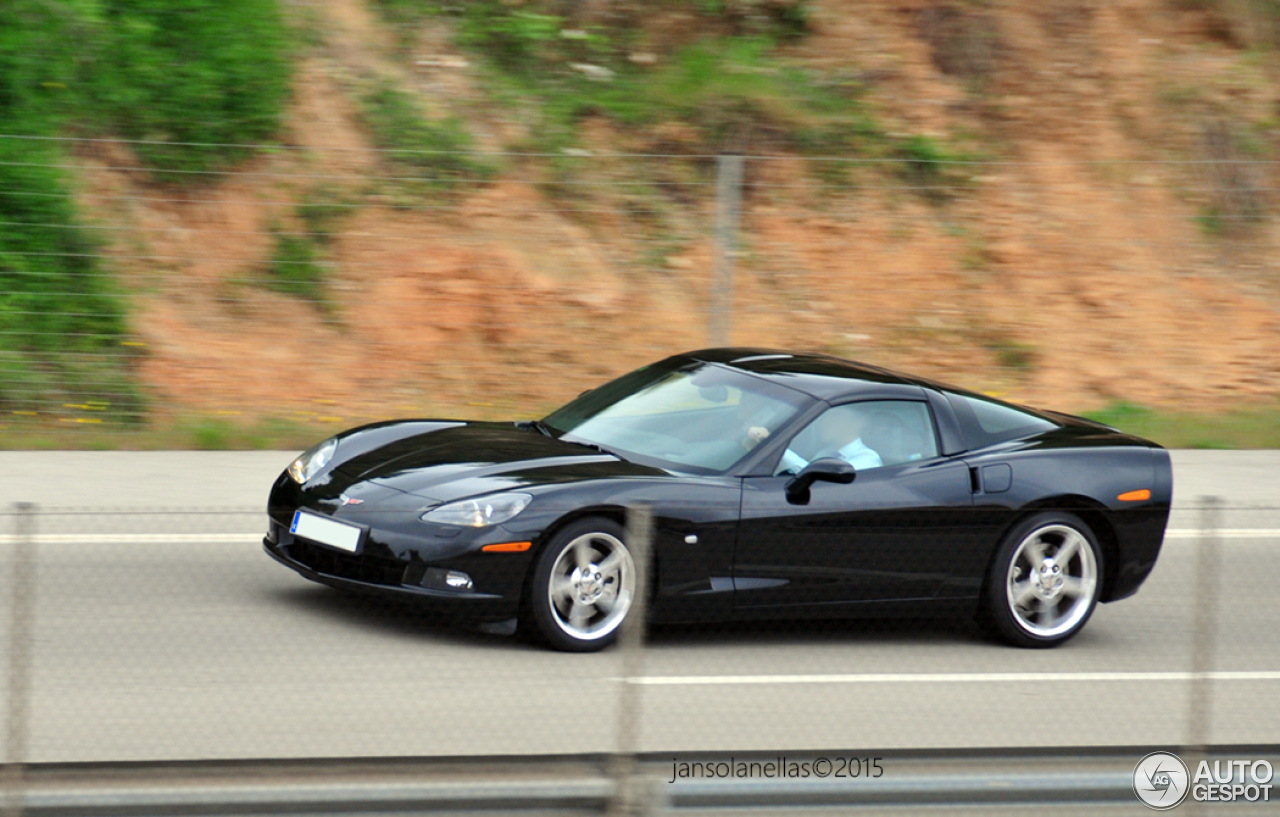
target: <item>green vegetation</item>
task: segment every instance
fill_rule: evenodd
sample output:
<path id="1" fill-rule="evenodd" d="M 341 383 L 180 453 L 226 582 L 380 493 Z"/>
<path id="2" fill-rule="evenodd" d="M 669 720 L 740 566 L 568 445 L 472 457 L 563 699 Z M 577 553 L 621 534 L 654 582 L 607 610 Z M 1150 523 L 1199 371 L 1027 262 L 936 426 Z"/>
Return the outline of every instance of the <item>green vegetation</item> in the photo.
<path id="1" fill-rule="evenodd" d="M 276 132 L 289 90 L 288 35 L 276 0 L 102 0 L 100 5 L 102 44 L 93 72 L 92 103 L 106 116 L 105 126 L 124 137 L 148 142 L 135 148 L 143 161 L 156 170 L 206 171 L 242 159 L 248 150 L 236 145 L 253 144 L 270 138 Z"/>
<path id="2" fill-rule="evenodd" d="M 276 291 L 312 302 L 324 311 L 329 308 L 323 287 L 326 270 L 321 258 L 320 244 L 312 235 L 283 232 L 276 226 L 271 231 L 275 244 L 268 266 L 267 286 Z"/>
<path id="3" fill-rule="evenodd" d="M 334 432 L 336 423 L 315 423 L 277 418 L 250 420 L 233 417 L 196 415 L 123 430 L 89 425 L 63 429 L 20 423 L 0 426 L 0 450 L 23 449 L 48 450 L 301 450 Z"/>
<path id="4" fill-rule="evenodd" d="M 556 15 L 539 13 L 504 4 L 480 0 L 460 7 L 459 40 L 462 45 L 484 52 L 504 68 L 514 71 L 528 70 L 538 63 L 543 44 L 559 40 L 564 20 Z"/>
<path id="5" fill-rule="evenodd" d="M 1225 230 L 1224 220 L 1222 214 L 1216 206 L 1204 206 L 1193 219 L 1205 234 L 1216 237 L 1222 235 Z"/>
<path id="6" fill-rule="evenodd" d="M 576 143 L 576 125 L 585 115 L 604 115 L 628 127 L 682 120 L 701 129 L 708 152 L 764 141 L 808 152 L 859 152 L 882 135 L 858 99 L 864 87 L 857 81 L 823 77 L 790 66 L 776 56 L 777 43 L 802 35 L 808 22 L 804 3 L 689 2 L 706 34 L 674 44 L 670 52 L 634 61 L 639 21 L 654 10 L 637 3 L 619 3 L 609 25 L 577 21 L 558 14 L 564 5 L 548 1 L 513 4 L 496 0 L 478 0 L 464 4 L 402 0 L 377 0 L 388 21 L 409 25 L 427 15 L 444 15 L 452 21 L 459 45 L 484 57 L 496 75 L 490 78 L 518 99 L 535 101 L 539 119 L 531 147 L 552 152 Z"/>
<path id="7" fill-rule="evenodd" d="M 126 334 L 119 293 L 113 292 L 97 258 L 95 243 L 77 219 L 63 165 L 65 161 L 60 143 L 47 140 L 74 109 L 74 79 L 79 67 L 66 44 L 80 33 L 81 23 L 50 4 L 16 0 L 0 5 L 0 168 L 0 409 L 26 414 L 44 409 L 47 404 L 93 407 L 94 419 L 136 419 L 142 402 L 123 373 L 121 342 Z"/>
<path id="8" fill-rule="evenodd" d="M 323 244 L 328 244 L 337 231 L 339 223 L 359 206 L 358 202 L 347 198 L 338 190 L 327 185 L 322 185 L 306 195 L 297 206 L 297 214 L 309 233 Z"/>
<path id="9" fill-rule="evenodd" d="M 622 120 L 657 121 L 676 119 L 688 122 L 701 129 L 710 144 L 732 147 L 758 135 L 806 152 L 859 153 L 883 136 L 858 99 L 863 87 L 856 83 L 820 83 L 809 72 L 781 64 L 770 55 L 774 44 L 766 38 L 735 38 L 704 41 L 688 46 L 638 84 L 632 105 L 609 111 Z"/>
<path id="10" fill-rule="evenodd" d="M 662 126 L 677 124 L 685 129 L 677 142 L 661 142 L 657 150 L 699 156 L 726 151 L 758 153 L 790 152 L 825 159 L 811 164 L 813 174 L 833 186 L 852 190 L 852 176 L 880 172 L 877 167 L 892 168 L 921 196 L 937 205 L 949 201 L 967 176 L 959 167 L 962 157 L 931 138 L 891 136 L 879 125 L 865 100 L 866 79 L 858 74 L 813 71 L 796 65 L 782 46 L 808 32 L 806 2 L 758 2 L 754 0 L 667 0 L 659 5 L 671 12 L 682 6 L 693 18 L 686 30 L 657 34 L 644 26 L 661 11 L 651 3 L 617 1 L 609 15 L 592 15 L 581 7 L 552 0 L 477 0 L 464 4 L 418 0 L 376 0 L 384 16 L 402 32 L 431 17 L 450 25 L 458 45 L 479 58 L 486 84 L 498 104 L 519 111 L 529 135 L 511 147 L 543 155 L 544 188 L 550 195 L 599 196 L 598 190 L 580 183 L 581 122 L 591 117 L 604 117 L 622 131 L 662 139 Z M 382 90 L 365 101 L 366 118 L 386 147 L 448 151 L 454 148 L 440 137 L 443 127 L 417 124 L 421 112 L 398 114 L 409 102 Z M 888 165 L 858 163 L 867 160 L 901 160 Z"/>
<path id="11" fill-rule="evenodd" d="M 1034 345 L 1005 336 L 993 336 L 985 342 L 986 348 L 994 354 L 999 366 L 1006 371 L 1021 374 L 1029 373 L 1035 368 L 1038 352 Z"/>
<path id="12" fill-rule="evenodd" d="M 276 0 L 4 0 L 0 5 L 0 410 L 25 414 L 39 411 L 78 424 L 141 420 L 145 407 L 128 371 L 131 355 L 122 294 L 113 289 L 90 232 L 79 222 L 65 168 L 70 162 L 62 135 L 115 135 L 147 142 L 134 147 L 145 165 L 172 182 L 202 178 L 170 171 L 212 171 L 244 157 L 247 145 L 269 138 L 277 127 L 289 80 L 286 33 Z"/>
<path id="13" fill-rule="evenodd" d="M 1156 442 L 1170 448 L 1231 449 L 1280 448 L 1280 406 L 1253 406 L 1231 412 L 1207 414 L 1156 410 L 1121 400 L 1095 412 L 1086 412 L 1084 416 Z"/>
<path id="14" fill-rule="evenodd" d="M 774 46 L 770 39 L 758 38 L 708 38 L 685 47 L 652 69 L 621 65 L 613 75 L 578 72 L 523 78 L 524 91 L 541 97 L 542 127 L 537 128 L 534 146 L 548 151 L 574 143 L 578 121 L 591 114 L 603 115 L 625 126 L 655 125 L 668 121 L 682 121 L 697 128 L 705 151 L 787 148 L 810 154 L 865 155 L 885 142 L 883 134 L 859 99 L 864 87 L 856 82 L 821 82 L 809 72 L 782 64 L 772 54 Z"/>
<path id="15" fill-rule="evenodd" d="M 459 182 L 484 179 L 493 174 L 494 168 L 466 153 L 472 149 L 471 137 L 460 120 L 451 118 L 432 122 L 411 94 L 384 82 L 360 98 L 361 114 L 377 145 L 388 151 L 388 158 L 415 176 L 407 182 L 412 186 L 423 186 L 437 192 L 449 192 L 455 190 Z"/>
<path id="16" fill-rule="evenodd" d="M 345 199 L 340 190 L 324 184 L 306 194 L 296 208 L 295 214 L 301 230 L 283 230 L 277 223 L 268 227 L 275 245 L 267 265 L 265 285 L 272 290 L 309 301 L 323 313 L 333 318 L 335 306 L 328 296 L 325 286 L 330 266 L 326 260 L 330 243 L 338 230 L 340 222 L 359 206 L 356 202 Z"/>
<path id="17" fill-rule="evenodd" d="M 962 168 L 969 157 L 947 151 L 935 140 L 923 135 L 916 135 L 908 138 L 899 144 L 895 151 L 896 158 L 902 160 L 899 166 L 901 178 L 917 193 L 933 203 L 943 203 L 955 197 L 957 187 L 964 184 L 969 175 Z"/>

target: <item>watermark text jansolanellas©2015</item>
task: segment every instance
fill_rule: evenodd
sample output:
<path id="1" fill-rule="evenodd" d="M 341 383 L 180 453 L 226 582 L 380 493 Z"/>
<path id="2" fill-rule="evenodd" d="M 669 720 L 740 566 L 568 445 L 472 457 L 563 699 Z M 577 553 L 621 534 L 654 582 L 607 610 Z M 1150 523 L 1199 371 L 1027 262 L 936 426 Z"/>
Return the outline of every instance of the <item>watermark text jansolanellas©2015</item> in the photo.
<path id="1" fill-rule="evenodd" d="M 833 779 L 880 778 L 885 774 L 882 756 L 823 756 L 805 759 L 792 759 L 782 756 L 765 760 L 760 759 L 740 760 L 733 757 L 719 760 L 683 760 L 673 756 L 670 784 L 682 780 L 707 779 Z"/>
<path id="2" fill-rule="evenodd" d="M 1270 802 L 1273 785 L 1273 765 L 1265 759 L 1200 760 L 1193 775 L 1180 757 L 1170 752 L 1154 752 L 1141 759 L 1135 768 L 1133 779 L 1134 793 L 1142 803 L 1155 810 L 1169 810 L 1179 805 L 1189 796 L 1196 802 Z"/>

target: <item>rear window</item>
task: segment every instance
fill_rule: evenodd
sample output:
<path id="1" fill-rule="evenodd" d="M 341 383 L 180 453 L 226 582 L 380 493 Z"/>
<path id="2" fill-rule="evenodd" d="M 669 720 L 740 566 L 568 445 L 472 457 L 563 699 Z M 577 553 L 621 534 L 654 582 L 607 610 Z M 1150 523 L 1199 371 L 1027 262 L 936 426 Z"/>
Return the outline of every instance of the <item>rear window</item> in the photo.
<path id="1" fill-rule="evenodd" d="M 977 449 L 1003 442 L 1030 436 L 1059 427 L 1058 424 L 1035 412 L 976 395 L 949 393 L 945 394 L 956 413 L 970 449 Z"/>

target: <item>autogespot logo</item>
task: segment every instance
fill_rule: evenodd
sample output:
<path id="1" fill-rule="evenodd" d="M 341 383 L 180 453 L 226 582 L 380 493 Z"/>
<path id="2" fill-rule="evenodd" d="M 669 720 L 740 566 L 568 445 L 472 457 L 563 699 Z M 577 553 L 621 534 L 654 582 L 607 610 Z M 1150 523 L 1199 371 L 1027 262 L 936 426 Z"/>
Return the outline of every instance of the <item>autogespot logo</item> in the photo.
<path id="1" fill-rule="evenodd" d="M 1274 769 L 1272 763 L 1265 759 L 1235 759 L 1199 760 L 1194 776 L 1178 755 L 1167 752 L 1156 752 L 1146 756 L 1137 764 L 1133 776 L 1133 787 L 1135 794 L 1144 805 L 1156 810 L 1167 810 L 1176 807 L 1188 797 L 1197 802 L 1269 802 L 1273 785 Z"/>
<path id="2" fill-rule="evenodd" d="M 1171 809 L 1181 804 L 1188 794 L 1190 774 L 1188 768 L 1178 756 L 1167 752 L 1154 752 L 1142 758 L 1134 770 L 1133 779 L 1134 792 L 1143 804 L 1155 810 L 1164 810 Z"/>

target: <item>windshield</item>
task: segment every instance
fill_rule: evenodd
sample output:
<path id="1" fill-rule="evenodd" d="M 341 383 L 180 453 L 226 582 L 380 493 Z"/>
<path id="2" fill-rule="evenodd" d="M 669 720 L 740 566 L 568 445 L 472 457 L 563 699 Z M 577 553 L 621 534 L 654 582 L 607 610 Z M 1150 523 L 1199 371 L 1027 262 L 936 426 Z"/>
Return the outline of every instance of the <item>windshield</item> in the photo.
<path id="1" fill-rule="evenodd" d="M 657 460 L 674 469 L 719 474 L 733 467 L 754 448 L 779 432 L 811 398 L 805 395 L 729 368 L 694 362 L 682 366 L 660 363 L 632 372 L 583 395 L 545 418 L 543 423 L 569 441 L 597 445 L 617 453 Z"/>

